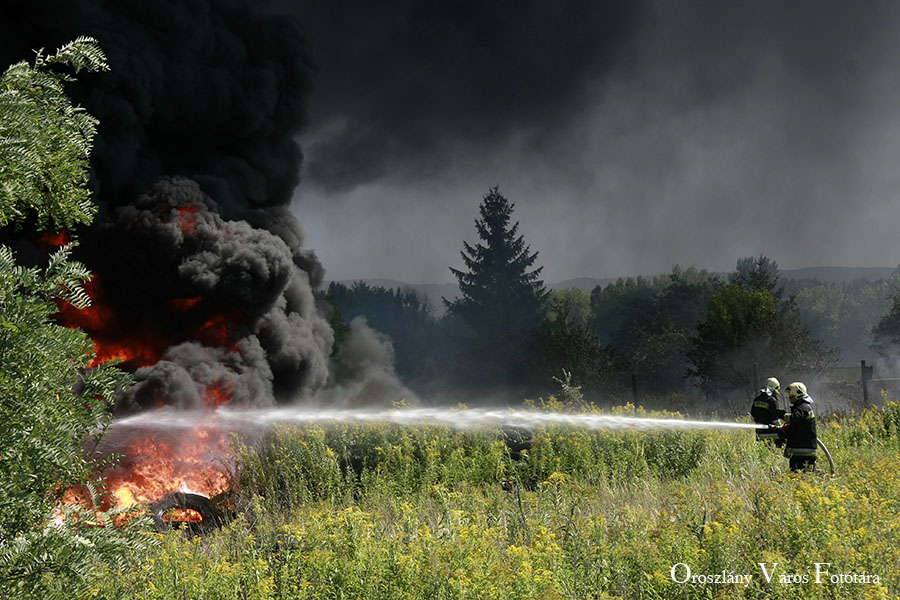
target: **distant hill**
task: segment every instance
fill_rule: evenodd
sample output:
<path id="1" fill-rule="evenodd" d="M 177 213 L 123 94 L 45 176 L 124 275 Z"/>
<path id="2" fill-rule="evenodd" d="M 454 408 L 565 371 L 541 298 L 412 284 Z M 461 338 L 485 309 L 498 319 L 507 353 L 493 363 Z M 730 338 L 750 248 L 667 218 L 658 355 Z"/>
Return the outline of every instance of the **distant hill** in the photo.
<path id="1" fill-rule="evenodd" d="M 589 292 L 591 292 L 597 285 L 604 286 L 615 281 L 618 278 L 597 278 L 584 277 L 580 278 L 570 279 L 555 283 L 548 284 L 549 289 L 556 289 L 577 288 Z"/>
<path id="2" fill-rule="evenodd" d="M 781 271 L 782 278 L 798 280 L 809 279 L 815 279 L 824 283 L 845 284 L 858 280 L 875 281 L 890 277 L 895 270 L 895 267 L 810 267 L 797 269 L 789 269 Z"/>
<path id="3" fill-rule="evenodd" d="M 825 283 L 844 284 L 859 280 L 875 281 L 889 277 L 896 269 L 892 267 L 811 267 L 796 269 L 786 269 L 781 271 L 782 279 L 805 280 L 814 279 Z M 390 279 L 369 278 L 357 280 L 340 280 L 336 282 L 350 286 L 356 281 L 361 281 L 371 286 L 378 286 L 391 289 L 412 289 L 427 299 L 437 315 L 443 314 L 445 310 L 442 298 L 453 300 L 459 296 L 459 286 L 455 283 L 438 284 L 434 283 L 410 284 L 402 281 Z M 581 277 L 548 284 L 549 289 L 562 289 L 574 287 L 589 292 L 599 285 L 604 286 L 614 281 L 618 278 L 603 278 Z M 325 281 L 322 286 L 327 288 L 331 281 Z"/>

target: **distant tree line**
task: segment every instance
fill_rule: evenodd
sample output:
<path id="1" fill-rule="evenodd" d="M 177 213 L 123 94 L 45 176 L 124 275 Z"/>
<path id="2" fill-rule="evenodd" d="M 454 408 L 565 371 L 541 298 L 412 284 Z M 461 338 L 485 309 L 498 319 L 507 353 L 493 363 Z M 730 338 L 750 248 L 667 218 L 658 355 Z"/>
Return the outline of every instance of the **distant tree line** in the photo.
<path id="1" fill-rule="evenodd" d="M 426 395 L 445 390 L 515 395 L 545 393 L 565 368 L 590 399 L 598 400 L 611 391 L 628 388 L 632 375 L 639 377 L 642 391 L 662 395 L 697 390 L 713 395 L 735 389 L 749 389 L 762 374 L 816 372 L 869 351 L 874 343 L 883 353 L 900 346 L 900 277 L 874 282 L 860 281 L 841 286 L 813 280 L 783 281 L 775 261 L 765 256 L 740 258 L 733 272 L 723 276 L 699 268 L 674 266 L 668 273 L 651 277 L 629 277 L 586 291 L 575 288 L 548 291 L 540 278 L 541 269 L 512 218 L 513 204 L 494 187 L 485 195 L 475 221 L 478 243 L 463 242 L 461 269 L 450 268 L 460 285 L 461 297 L 445 301 L 447 313 L 439 317 L 425 299 L 410 290 L 395 290 L 358 283 L 349 286 L 333 282 L 326 293 L 343 321 L 364 315 L 371 326 L 392 338 L 398 373 L 413 387 Z"/>
<path id="2" fill-rule="evenodd" d="M 880 355 L 896 354 L 900 334 L 892 340 L 893 332 L 900 332 L 900 318 L 892 325 L 891 312 L 892 304 L 900 306 L 897 302 L 897 295 L 900 290 L 900 275 L 896 273 L 890 277 L 874 281 L 859 280 L 841 285 L 811 280 L 789 281 L 785 286 L 789 293 L 794 296 L 798 308 L 813 337 L 839 349 L 842 361 L 849 364 L 873 354 L 873 350 Z M 900 309 L 896 314 L 900 317 Z"/>

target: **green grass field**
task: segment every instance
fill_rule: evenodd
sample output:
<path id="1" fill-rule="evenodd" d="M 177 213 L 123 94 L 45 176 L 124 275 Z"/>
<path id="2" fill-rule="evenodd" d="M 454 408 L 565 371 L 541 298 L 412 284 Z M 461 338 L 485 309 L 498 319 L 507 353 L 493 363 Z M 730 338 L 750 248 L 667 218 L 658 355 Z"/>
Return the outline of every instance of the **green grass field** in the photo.
<path id="1" fill-rule="evenodd" d="M 900 595 L 900 405 L 889 402 L 861 413 L 820 419 L 819 433 L 836 459 L 837 477 L 828 476 L 824 455 L 817 474 L 789 474 L 786 460 L 773 445 L 755 442 L 752 430 L 669 432 L 600 432 L 552 427 L 540 429 L 527 464 L 513 463 L 497 431 L 470 432 L 430 426 L 407 428 L 379 425 L 274 429 L 255 449 L 238 445 L 235 506 L 239 516 L 225 528 L 207 537 L 188 538 L 178 531 L 165 534 L 151 555 L 132 557 L 133 569 L 97 579 L 96 597 L 151 599 L 239 599 L 324 598 L 369 600 L 495 598 L 499 599 L 626 598 L 882 598 Z M 352 457 L 361 472 L 341 468 L 342 458 Z M 618 412 L 640 415 L 644 412 L 626 406 Z M 773 576 L 767 583 L 759 563 Z"/>

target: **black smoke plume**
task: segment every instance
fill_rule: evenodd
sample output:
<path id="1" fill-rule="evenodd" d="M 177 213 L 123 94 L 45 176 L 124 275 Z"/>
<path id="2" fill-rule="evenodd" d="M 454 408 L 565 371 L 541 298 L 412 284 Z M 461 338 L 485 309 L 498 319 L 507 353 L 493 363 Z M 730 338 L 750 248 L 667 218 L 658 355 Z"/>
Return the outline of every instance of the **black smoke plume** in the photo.
<path id="1" fill-rule="evenodd" d="M 75 98 L 100 120 L 100 131 L 92 158 L 95 196 L 102 205 L 128 204 L 161 176 L 186 176 L 196 180 L 215 201 L 225 219 L 243 219 L 247 210 L 285 206 L 298 181 L 302 155 L 294 136 L 306 125 L 308 100 L 314 76 L 306 36 L 295 18 L 260 13 L 253 4 L 234 0 L 103 1 L 7 0 L 7 14 L 16 14 L 15 28 L 8 22 L 0 40 L 0 57 L 6 63 L 33 58 L 33 48 L 53 49 L 81 34 L 97 38 L 110 60 L 112 72 L 81 77 Z"/>
<path id="2" fill-rule="evenodd" d="M 511 137 L 521 137 L 535 150 L 545 144 L 548 131 L 568 126 L 587 88 L 608 73 L 645 16 L 645 2 L 633 0 L 459 0 L 444 2 L 401 0 L 388 3 L 354 0 L 335 2 L 299 0 L 277 5 L 293 12 L 309 28 L 315 59 L 323 68 L 311 106 L 314 121 L 309 141 L 308 180 L 328 190 L 344 190 L 382 177 L 417 178 L 444 171 L 457 155 L 499 148 Z"/>
<path id="3" fill-rule="evenodd" d="M 302 228 L 286 207 L 299 180 L 302 155 L 295 138 L 307 121 L 307 102 L 314 75 L 306 36 L 296 19 L 257 10 L 253 4 L 234 0 L 104 1 L 13 0 L 5 13 L 18 15 L 16 25 L 0 35 L 0 58 L 5 64 L 33 58 L 33 48 L 53 49 L 82 34 L 97 38 L 109 58 L 111 73 L 82 75 L 72 94 L 101 123 L 92 159 L 92 186 L 102 211 L 93 227 L 80 233 L 80 257 L 96 275 L 91 287 L 96 300 L 89 316 L 62 313 L 91 334 L 101 352 L 123 357 L 138 383 L 116 403 L 120 412 L 166 404 L 187 407 L 222 404 L 263 405 L 312 396 L 333 382 L 330 364 L 334 341 L 326 308 L 314 293 L 325 272 L 313 252 L 304 248 Z"/>

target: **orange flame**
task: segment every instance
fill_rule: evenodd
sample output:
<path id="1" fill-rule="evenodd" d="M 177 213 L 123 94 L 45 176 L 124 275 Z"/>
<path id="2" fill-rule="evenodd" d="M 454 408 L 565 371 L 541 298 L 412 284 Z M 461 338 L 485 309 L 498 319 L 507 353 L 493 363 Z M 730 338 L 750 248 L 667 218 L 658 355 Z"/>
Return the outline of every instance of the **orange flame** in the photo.
<path id="1" fill-rule="evenodd" d="M 140 435 L 132 439 L 119 464 L 106 475 L 106 481 L 117 506 L 127 508 L 139 503 L 152 503 L 177 490 L 191 491 L 211 498 L 229 490 L 229 479 L 223 468 L 230 460 L 225 433 L 221 430 L 213 413 L 209 413 L 202 423 L 184 433 L 156 432 Z M 228 378 L 206 386 L 203 400 L 212 408 L 226 404 L 231 398 L 235 383 Z M 166 517 L 178 521 L 203 520 L 192 511 L 179 511 Z"/>
<path id="2" fill-rule="evenodd" d="M 231 463 L 231 455 L 227 448 L 225 433 L 218 427 L 214 413 L 209 413 L 201 424 L 187 431 L 157 431 L 137 435 L 127 445 L 119 462 L 100 477 L 105 481 L 100 494 L 97 510 L 108 510 L 113 507 L 129 510 L 123 515 L 114 517 L 114 525 L 123 526 L 132 518 L 143 513 L 142 505 L 151 504 L 178 490 L 213 498 L 228 491 L 230 484 L 227 472 Z M 93 507 L 88 491 L 77 486 L 65 491 L 62 498 L 63 505 L 80 505 L 89 509 Z M 168 522 L 201 522 L 203 517 L 194 510 L 177 508 L 168 511 L 161 517 Z M 98 517 L 83 524 L 90 525 L 103 525 L 103 518 Z M 58 509 L 54 515 L 56 520 L 62 520 L 64 514 Z"/>
<path id="3" fill-rule="evenodd" d="M 229 490 L 229 479 L 226 471 L 231 457 L 227 449 L 225 432 L 219 427 L 214 415 L 211 411 L 202 422 L 190 429 L 173 431 L 161 430 L 134 432 L 130 440 L 115 451 L 123 456 L 118 464 L 103 475 L 106 491 L 101 500 L 101 510 L 111 507 L 128 508 L 155 502 L 178 490 L 187 491 L 213 497 Z M 92 300 L 91 307 L 79 310 L 67 303 L 60 303 L 57 319 L 64 325 L 84 330 L 94 342 L 96 355 L 90 362 L 91 368 L 114 358 L 121 358 L 129 370 L 154 364 L 159 361 L 170 343 L 177 340 L 167 338 L 165 333 L 129 324 L 117 315 L 107 298 L 99 277 L 95 276 L 85 287 Z M 222 347 L 237 351 L 236 342 L 240 338 L 235 328 L 245 323 L 243 317 L 236 310 L 225 314 L 215 314 L 188 334 L 191 338 L 208 345 Z M 205 404 L 211 409 L 227 404 L 232 398 L 235 382 L 227 376 L 209 383 L 197 383 Z M 201 304 L 202 297 L 172 299 L 165 305 L 171 314 L 182 314 Z M 184 231 L 196 226 L 195 209 L 178 209 L 178 219 Z M 202 520 L 201 515 L 189 510 L 175 510 L 168 513 L 165 519 L 181 521 Z M 89 505 L 88 495 L 76 489 L 66 492 L 63 503 Z"/>
<path id="4" fill-rule="evenodd" d="M 114 359 L 120 359 L 124 362 L 129 362 L 138 367 L 153 365 L 161 358 L 162 350 L 151 345 L 133 341 L 120 343 L 112 342 L 95 342 L 95 357 L 89 361 L 89 366 L 94 367 Z"/>
<path id="5" fill-rule="evenodd" d="M 176 209 L 177 213 L 177 222 L 183 234 L 188 235 L 195 233 L 197 227 L 198 221 L 195 214 L 200 210 L 196 207 L 180 207 Z"/>
<path id="6" fill-rule="evenodd" d="M 206 424 L 171 439 L 159 433 L 142 435 L 132 440 L 119 464 L 106 475 L 106 482 L 117 507 L 127 508 L 139 503 L 150 503 L 158 501 L 170 493 L 181 490 L 213 497 L 229 490 L 229 481 L 223 467 L 229 456 L 224 433 L 213 424 Z"/>
<path id="7" fill-rule="evenodd" d="M 65 326 L 73 328 L 79 328 L 88 332 L 93 331 L 99 331 L 110 324 L 113 319 L 113 313 L 104 300 L 103 289 L 98 276 L 95 275 L 83 285 L 85 291 L 91 298 L 91 305 L 84 309 L 78 309 L 66 302 L 60 303 L 57 317 Z"/>
<path id="8" fill-rule="evenodd" d="M 201 295 L 196 297 L 184 298 L 176 298 L 168 301 L 168 307 L 172 312 L 181 313 L 185 312 L 196 306 L 202 299 Z"/>
<path id="9" fill-rule="evenodd" d="M 170 522 L 202 522 L 202 515 L 193 509 L 176 508 L 169 511 L 162 517 L 163 521 Z"/>
<path id="10" fill-rule="evenodd" d="M 222 406 L 228 403 L 232 396 L 234 388 L 234 382 L 230 379 L 219 382 L 217 382 L 206 387 L 204 394 L 204 402 L 211 407 L 217 407 Z"/>
<path id="11" fill-rule="evenodd" d="M 92 300 L 89 307 L 80 310 L 65 302 L 59 302 L 57 318 L 66 327 L 83 329 L 94 341 L 95 355 L 88 364 L 91 368 L 113 359 L 121 359 L 135 368 L 152 365 L 159 361 L 167 346 L 166 342 L 159 333 L 146 331 L 129 331 L 129 337 L 125 338 L 115 332 L 130 330 L 120 322 L 106 299 L 104 289 L 98 276 L 94 275 L 92 279 L 85 283 L 84 288 Z"/>
<path id="12" fill-rule="evenodd" d="M 235 326 L 240 324 L 244 321 L 237 313 L 232 311 L 230 314 L 218 314 L 213 316 L 206 321 L 192 332 L 194 338 L 209 346 L 216 346 L 226 348 L 234 352 L 239 352 L 235 343 L 238 338 L 235 330 Z"/>
<path id="13" fill-rule="evenodd" d="M 49 252 L 55 248 L 63 246 L 69 243 L 70 239 L 66 229 L 63 228 L 56 232 L 46 232 L 39 236 L 35 241 L 35 245 L 40 249 Z"/>

